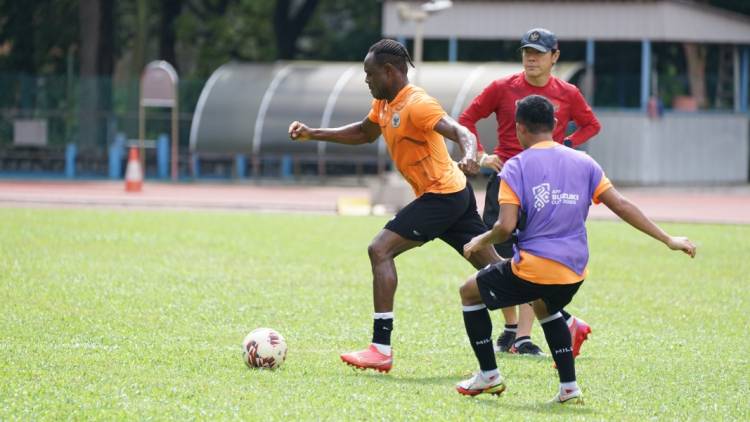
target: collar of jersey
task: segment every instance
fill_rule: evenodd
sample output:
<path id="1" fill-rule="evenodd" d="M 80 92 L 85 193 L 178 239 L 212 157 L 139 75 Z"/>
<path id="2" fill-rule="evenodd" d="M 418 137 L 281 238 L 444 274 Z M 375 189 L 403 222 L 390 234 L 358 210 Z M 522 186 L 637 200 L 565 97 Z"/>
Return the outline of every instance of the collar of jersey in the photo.
<path id="1" fill-rule="evenodd" d="M 522 79 L 525 85 L 533 89 L 544 89 L 548 87 L 552 82 L 554 78 L 554 75 L 550 75 L 550 76 L 547 82 L 544 86 L 540 86 L 532 85 L 525 77 L 525 71 L 521 71 L 522 77 Z"/>
<path id="2" fill-rule="evenodd" d="M 549 141 L 542 141 L 535 144 L 530 147 L 530 149 L 546 149 L 555 147 L 558 144 L 552 140 L 547 140 Z"/>
<path id="3" fill-rule="evenodd" d="M 401 89 L 391 102 L 387 102 L 385 103 L 389 106 L 393 106 L 398 104 L 403 101 L 404 97 L 410 92 L 414 89 L 414 85 L 410 84 L 407 84 Z"/>

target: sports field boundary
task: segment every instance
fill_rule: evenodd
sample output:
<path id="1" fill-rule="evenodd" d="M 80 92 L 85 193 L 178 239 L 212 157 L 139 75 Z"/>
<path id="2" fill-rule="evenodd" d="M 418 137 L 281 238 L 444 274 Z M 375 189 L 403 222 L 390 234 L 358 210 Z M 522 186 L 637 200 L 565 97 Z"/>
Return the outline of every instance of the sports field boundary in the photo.
<path id="1" fill-rule="evenodd" d="M 204 210 L 336 214 L 338 199 L 369 197 L 370 191 L 366 186 L 283 185 L 242 183 L 173 183 L 146 182 L 141 193 L 125 193 L 123 183 L 118 181 L 6 181 L 0 180 L 0 207 L 155 209 Z M 720 187 L 654 187 L 620 188 L 621 192 L 640 206 L 648 216 L 658 221 L 699 223 L 750 224 L 750 185 Z M 593 206 L 590 210 L 591 219 L 616 219 L 615 215 L 603 206 Z M 484 203 L 484 193 L 480 183 L 474 183 L 480 210 Z"/>

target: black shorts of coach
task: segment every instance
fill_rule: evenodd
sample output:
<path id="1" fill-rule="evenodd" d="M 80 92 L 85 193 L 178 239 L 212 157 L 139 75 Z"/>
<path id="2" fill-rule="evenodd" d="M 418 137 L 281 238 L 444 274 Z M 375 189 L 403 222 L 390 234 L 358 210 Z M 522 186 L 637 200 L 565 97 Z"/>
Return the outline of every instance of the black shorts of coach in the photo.
<path id="1" fill-rule="evenodd" d="M 497 172 L 492 172 L 488 178 L 488 182 L 486 188 L 485 203 L 482 218 L 485 224 L 490 230 L 499 219 L 500 208 L 498 199 L 499 193 L 500 179 Z M 502 243 L 494 245 L 497 252 L 501 257 L 508 258 L 513 257 L 513 246 L 516 241 L 515 236 L 512 236 Z"/>
<path id="2" fill-rule="evenodd" d="M 466 187 L 460 191 L 448 194 L 426 193 L 417 198 L 402 209 L 386 224 L 385 228 L 409 240 L 428 242 L 436 238 L 441 239 L 455 249 L 458 253 L 463 254 L 463 246 L 476 236 L 483 233 L 487 230 L 478 213 L 475 196 L 472 187 L 467 183 Z"/>
<path id="3" fill-rule="evenodd" d="M 558 312 L 570 303 L 583 281 L 571 284 L 538 284 L 527 281 L 515 275 L 511 268 L 511 260 L 507 259 L 494 264 L 490 265 L 479 271 L 476 278 L 481 297 L 485 305 L 491 310 L 527 303 L 540 299 L 544 302 L 550 315 Z"/>

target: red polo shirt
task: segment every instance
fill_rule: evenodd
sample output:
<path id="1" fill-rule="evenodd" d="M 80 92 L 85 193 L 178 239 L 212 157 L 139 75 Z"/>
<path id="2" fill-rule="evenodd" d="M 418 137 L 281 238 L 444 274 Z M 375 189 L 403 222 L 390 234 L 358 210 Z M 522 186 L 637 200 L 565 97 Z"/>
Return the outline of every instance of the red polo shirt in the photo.
<path id="1" fill-rule="evenodd" d="M 523 71 L 504 78 L 494 81 L 477 96 L 459 118 L 459 123 L 471 130 L 479 138 L 476 128 L 476 122 L 494 113 L 497 121 L 498 144 L 493 152 L 504 162 L 523 150 L 516 136 L 515 123 L 516 102 L 532 94 L 542 95 L 552 102 L 555 108 L 556 125 L 553 134 L 553 140 L 561 144 L 565 138 L 571 140 L 574 147 L 582 144 L 599 132 L 601 125 L 576 86 L 552 76 L 544 87 L 533 86 L 526 81 Z M 569 121 L 574 121 L 578 128 L 574 133 L 567 137 L 565 135 Z M 478 151 L 484 151 L 481 142 L 478 143 Z"/>

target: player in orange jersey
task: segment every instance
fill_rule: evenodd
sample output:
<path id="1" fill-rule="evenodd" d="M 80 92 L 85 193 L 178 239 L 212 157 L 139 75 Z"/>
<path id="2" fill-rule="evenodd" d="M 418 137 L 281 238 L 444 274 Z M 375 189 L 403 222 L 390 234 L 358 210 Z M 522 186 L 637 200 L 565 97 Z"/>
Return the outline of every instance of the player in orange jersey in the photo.
<path id="1" fill-rule="evenodd" d="M 474 193 L 463 172 L 474 174 L 480 169 L 476 160 L 476 138 L 470 131 L 448 116 L 439 103 L 422 89 L 409 83 L 407 75 L 407 64 L 413 64 L 406 48 L 396 41 L 384 39 L 371 46 L 364 61 L 365 80 L 374 99 L 370 113 L 361 121 L 337 128 L 310 128 L 297 120 L 289 125 L 289 136 L 295 141 L 318 140 L 353 145 L 372 143 L 382 134 L 394 164 L 413 189 L 416 199 L 397 213 L 374 238 L 368 249 L 373 274 L 374 324 L 372 342 L 368 348 L 361 351 L 341 354 L 341 359 L 348 364 L 360 368 L 388 372 L 392 366 L 391 334 L 393 327 L 394 298 L 397 285 L 397 276 L 394 258 L 404 252 L 437 238 L 447 243 L 459 253 L 463 253 L 463 245 L 487 229 L 478 213 Z M 489 246 L 468 259 L 477 270 L 500 260 L 493 247 Z M 458 164 L 452 160 L 445 145 L 444 137 L 459 143 L 465 155 Z"/>

